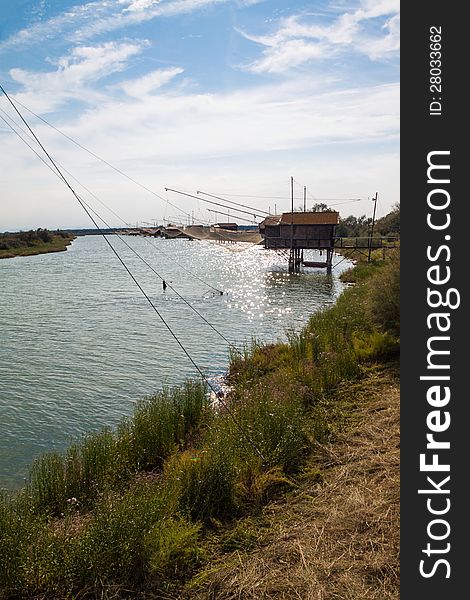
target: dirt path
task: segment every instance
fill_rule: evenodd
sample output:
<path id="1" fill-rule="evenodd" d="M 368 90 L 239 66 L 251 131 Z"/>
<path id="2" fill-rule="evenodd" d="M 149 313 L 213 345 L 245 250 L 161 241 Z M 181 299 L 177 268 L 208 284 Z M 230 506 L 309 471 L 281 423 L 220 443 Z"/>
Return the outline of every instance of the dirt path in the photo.
<path id="1" fill-rule="evenodd" d="M 333 443 L 320 447 L 307 466 L 306 475 L 294 493 L 267 506 L 263 512 L 264 527 L 260 528 L 255 549 L 235 552 L 214 563 L 199 589 L 184 595 L 184 598 L 250 599 L 355 600 L 390 600 L 399 598 L 399 387 L 397 368 L 373 368 L 365 379 L 338 392 L 354 403 L 353 422 Z"/>

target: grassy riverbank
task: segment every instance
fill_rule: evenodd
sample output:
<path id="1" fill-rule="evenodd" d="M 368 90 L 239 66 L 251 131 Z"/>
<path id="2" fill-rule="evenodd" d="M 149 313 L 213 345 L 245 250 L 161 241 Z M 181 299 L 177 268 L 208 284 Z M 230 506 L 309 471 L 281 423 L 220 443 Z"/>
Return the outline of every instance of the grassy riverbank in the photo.
<path id="1" fill-rule="evenodd" d="M 0 258 L 11 258 L 19 256 L 27 256 L 46 253 L 64 251 L 73 240 L 76 237 L 64 231 L 51 232 L 46 229 L 40 229 L 23 232 L 11 233 L 0 233 Z"/>
<path id="2" fill-rule="evenodd" d="M 261 597 L 256 590 L 257 554 L 268 537 L 276 545 L 276 531 L 287 531 L 294 516 L 306 531 L 316 526 L 316 510 L 322 512 L 323 527 L 328 519 L 328 504 L 320 499 L 328 486 L 335 454 L 347 456 L 341 449 L 351 427 L 371 408 L 380 377 L 386 401 L 396 400 L 396 377 L 393 394 L 391 385 L 399 347 L 399 256 L 391 256 L 387 261 L 363 267 L 357 284 L 346 290 L 333 307 L 313 316 L 301 334 L 291 334 L 288 343 L 263 346 L 254 343 L 240 356 L 233 353 L 228 377 L 233 387 L 230 399 L 232 417 L 222 406 L 215 412 L 209 405 L 204 385 L 194 381 L 142 401 L 131 418 L 123 421 L 116 431 L 107 430 L 86 436 L 64 454 L 48 453 L 33 464 L 27 487 L 15 496 L 3 495 L 0 499 L 0 598 L 221 598 L 296 597 L 267 592 Z M 353 588 L 374 590 L 369 598 L 393 598 L 396 590 L 397 547 L 390 541 L 392 547 L 382 569 L 359 571 Z M 382 499 L 389 516 L 375 542 L 398 534 L 393 496 Z M 338 477 L 335 485 L 345 499 L 361 491 L 368 472 L 361 469 L 356 486 L 353 479 Z M 337 550 L 346 571 L 349 559 L 342 552 L 347 546 L 352 564 L 356 550 L 350 545 L 347 529 L 338 531 Z M 309 510 L 295 514 L 286 509 L 294 497 L 307 493 Z M 277 506 L 284 506 L 271 524 L 266 522 L 266 512 Z M 307 570 L 313 568 L 300 545 L 296 555 Z M 233 582 L 244 577 L 245 595 L 237 597 Z M 368 445 L 372 457 L 383 452 L 378 438 Z M 365 515 L 360 526 L 366 534 L 371 526 Z M 354 594 L 321 597 L 353 598 Z M 331 555 L 330 572 L 337 560 Z M 386 489 L 396 495 L 395 484 Z M 371 485 L 377 471 L 370 471 Z"/>
<path id="3" fill-rule="evenodd" d="M 291 490 L 271 500 L 258 512 L 237 520 L 236 524 L 214 531 L 207 547 L 206 567 L 187 583 L 180 595 L 168 596 L 196 600 L 210 599 L 225 600 L 242 599 L 319 598 L 326 600 L 399 600 L 399 370 L 395 360 L 385 364 L 376 364 L 364 367 L 361 378 L 339 384 L 323 406 L 331 415 L 330 425 L 333 432 L 327 442 L 316 444 L 292 482 Z"/>

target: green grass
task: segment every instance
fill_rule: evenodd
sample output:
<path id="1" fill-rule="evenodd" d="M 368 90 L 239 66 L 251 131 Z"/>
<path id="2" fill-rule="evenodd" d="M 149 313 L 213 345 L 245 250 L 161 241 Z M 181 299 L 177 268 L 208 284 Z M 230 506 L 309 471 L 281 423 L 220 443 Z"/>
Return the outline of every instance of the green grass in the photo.
<path id="1" fill-rule="evenodd" d="M 139 403 L 133 416 L 123 421 L 115 432 L 107 429 L 89 434 L 74 444 L 64 453 L 47 453 L 32 465 L 28 486 L 16 496 L 0 495 L 0 597 L 9 598 L 121 598 L 146 591 L 160 598 L 179 588 L 205 560 L 204 544 L 209 532 L 225 527 L 227 549 L 254 543 L 250 532 L 236 531 L 236 519 L 258 514 L 264 503 L 295 486 L 295 478 L 300 476 L 304 460 L 317 442 L 324 442 L 345 420 L 343 408 L 329 399 L 338 385 L 359 378 L 365 365 L 395 356 L 399 349 L 398 259 L 394 258 L 362 268 L 357 283 L 346 290 L 333 307 L 312 316 L 302 332 L 289 334 L 287 343 L 262 346 L 254 341 L 240 356 L 232 354 L 228 377 L 232 387 L 229 415 L 222 405 L 217 411 L 210 409 L 205 385 L 190 381 L 178 388 L 167 389 Z M 230 538 L 230 523 L 235 523 L 235 528 Z"/>

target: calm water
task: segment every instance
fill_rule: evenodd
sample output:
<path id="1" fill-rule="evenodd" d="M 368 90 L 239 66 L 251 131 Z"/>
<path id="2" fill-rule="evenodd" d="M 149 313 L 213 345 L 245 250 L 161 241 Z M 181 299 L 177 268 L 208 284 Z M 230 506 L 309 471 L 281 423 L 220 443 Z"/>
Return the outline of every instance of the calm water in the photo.
<path id="1" fill-rule="evenodd" d="M 115 426 L 123 416 L 131 414 L 136 401 L 167 384 L 175 384 L 194 374 L 193 367 L 101 237 L 89 236 L 76 239 L 66 252 L 0 261 L 0 487 L 13 487 L 22 483 L 32 459 L 43 451 L 64 448 L 83 433 L 106 425 Z M 206 242 L 127 237 L 127 241 L 196 309 L 231 341 L 237 343 L 256 338 L 265 341 L 283 338 L 288 328 L 300 328 L 312 312 L 333 303 L 343 287 L 337 276 L 350 264 L 343 260 L 330 277 L 318 269 L 299 275 L 288 275 L 286 260 L 269 251 L 248 244 L 222 245 Z M 227 344 L 169 288 L 163 293 L 161 281 L 117 238 L 111 238 L 126 262 L 156 306 L 199 365 L 211 376 L 223 374 L 228 362 Z M 175 261 L 225 293 L 221 296 L 187 273 Z"/>

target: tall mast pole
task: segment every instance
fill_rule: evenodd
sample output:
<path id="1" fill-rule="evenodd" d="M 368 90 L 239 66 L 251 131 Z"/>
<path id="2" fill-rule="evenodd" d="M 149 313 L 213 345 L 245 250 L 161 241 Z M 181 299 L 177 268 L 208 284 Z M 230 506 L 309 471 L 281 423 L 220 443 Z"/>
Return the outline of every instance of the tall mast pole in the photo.
<path id="1" fill-rule="evenodd" d="M 291 175 L 291 218 L 290 239 L 290 243 L 289 266 L 289 272 L 294 272 L 294 265 L 295 261 L 294 260 L 293 239 L 294 223 L 293 225 L 294 217 L 294 181 Z"/>
<path id="2" fill-rule="evenodd" d="M 376 208 L 378 196 L 378 192 L 377 191 L 374 200 L 373 198 L 374 203 L 374 207 L 373 214 L 371 230 L 369 238 L 368 263 L 371 259 L 372 241 L 374 229 L 376 210 Z"/>
<path id="3" fill-rule="evenodd" d="M 293 245 L 293 233 L 294 227 L 293 229 L 294 213 L 294 179 L 291 175 L 291 241 L 290 246 L 292 251 Z"/>

